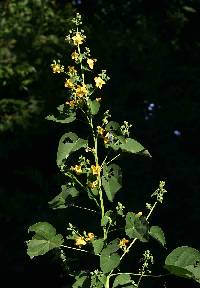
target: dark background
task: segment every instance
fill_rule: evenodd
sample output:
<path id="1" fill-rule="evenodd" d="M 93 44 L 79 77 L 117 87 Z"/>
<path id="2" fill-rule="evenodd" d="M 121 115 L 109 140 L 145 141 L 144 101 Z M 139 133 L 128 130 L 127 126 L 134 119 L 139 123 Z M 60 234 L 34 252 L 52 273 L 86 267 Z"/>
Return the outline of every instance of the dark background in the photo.
<path id="1" fill-rule="evenodd" d="M 106 69 L 111 79 L 103 93 L 103 109 L 110 108 L 113 120 L 120 122 L 126 120 L 133 123 L 132 137 L 138 140 L 150 151 L 152 158 L 127 156 L 119 162 L 123 170 L 123 192 L 116 199 L 124 202 L 130 211 L 141 211 L 145 202 L 149 202 L 151 193 L 156 189 L 160 180 L 165 180 L 168 193 L 161 208 L 156 211 L 152 218 L 152 224 L 161 226 L 165 232 L 167 241 L 167 251 L 163 250 L 157 245 L 152 244 L 152 250 L 160 262 L 155 269 L 155 273 L 163 273 L 162 266 L 166 255 L 177 246 L 188 245 L 200 250 L 198 234 L 200 222 L 199 203 L 200 184 L 199 179 L 199 141 L 198 143 L 200 96 L 200 1 L 196 0 L 159 0 L 133 0 L 129 1 L 121 0 L 60 1 L 40 0 L 0 1 L 0 137 L 1 180 L 0 196 L 1 243 L 0 247 L 2 283 L 5 276 L 5 287 L 16 285 L 22 287 L 66 287 L 70 280 L 64 273 L 54 253 L 30 260 L 26 254 L 25 241 L 30 237 L 27 232 L 29 226 L 38 221 L 48 221 L 56 226 L 61 233 L 73 215 L 74 221 L 84 227 L 86 219 L 72 212 L 49 210 L 47 202 L 59 192 L 62 181 L 56 166 L 56 154 L 59 138 L 65 132 L 73 128 L 73 124 L 67 128 L 44 120 L 45 116 L 51 112 L 66 99 L 62 80 L 50 71 L 50 65 L 54 59 L 60 58 L 66 66 L 70 63 L 70 48 L 64 40 L 70 25 L 68 21 L 74 14 L 75 8 L 82 14 L 88 39 L 88 44 L 93 54 L 98 60 L 98 68 Z M 196 283 L 170 276 L 148 283 L 148 287 L 198 287 Z M 133 266 L 134 254 L 126 263 L 125 268 Z"/>

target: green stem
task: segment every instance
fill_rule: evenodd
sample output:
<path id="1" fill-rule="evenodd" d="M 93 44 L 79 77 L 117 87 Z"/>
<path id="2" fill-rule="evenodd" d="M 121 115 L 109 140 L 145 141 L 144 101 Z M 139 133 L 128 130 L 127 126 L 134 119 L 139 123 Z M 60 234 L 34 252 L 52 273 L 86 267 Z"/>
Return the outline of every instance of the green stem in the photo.
<path id="1" fill-rule="evenodd" d="M 98 153 L 98 140 L 96 134 L 95 136 L 94 128 L 93 124 L 92 117 L 91 118 L 87 117 L 92 130 L 94 145 L 94 150 L 93 155 L 94 153 L 95 162 L 96 166 L 99 166 Z M 105 214 L 104 204 L 103 197 L 103 192 L 101 186 L 101 177 L 99 172 L 98 175 L 98 187 L 100 203 L 101 211 L 101 218 L 102 220 Z M 104 239 L 104 241 L 107 237 L 107 232 L 106 227 L 103 227 Z"/>
<path id="2" fill-rule="evenodd" d="M 171 275 L 169 272 L 168 274 L 154 275 L 147 274 L 143 274 L 143 277 L 147 277 L 158 278 L 167 276 Z M 109 276 L 110 277 L 111 277 L 124 274 L 128 275 L 139 276 L 142 274 L 140 273 L 127 273 L 129 272 L 123 273 L 123 272 L 121 273 L 114 273 Z"/>
<path id="3" fill-rule="evenodd" d="M 82 59 L 82 57 L 80 58 L 81 72 L 83 84 L 85 83 L 85 78 L 83 70 Z M 80 56 L 81 54 L 80 45 L 79 44 L 77 45 L 78 53 Z M 78 24 L 77 27 L 76 32 L 79 33 Z"/>
<path id="4" fill-rule="evenodd" d="M 137 287 L 139 287 L 139 285 L 145 272 L 145 268 L 143 264 L 142 270 L 139 277 L 137 284 Z"/>
<path id="5" fill-rule="evenodd" d="M 152 213 L 154 209 L 158 203 L 158 201 L 155 201 L 154 205 L 153 205 L 148 214 L 146 218 L 146 220 L 148 220 Z"/>
<path id="6" fill-rule="evenodd" d="M 124 252 L 120 259 L 120 260 L 124 257 L 126 253 L 128 253 L 130 249 L 136 241 L 137 239 L 138 238 L 134 238 L 131 243 L 128 247 Z M 146 218 L 146 220 L 148 220 L 156 206 L 158 202 L 156 201 L 149 212 Z"/>
<path id="7" fill-rule="evenodd" d="M 134 238 L 131 243 L 128 247 L 124 252 L 120 258 L 120 262 L 122 260 L 124 256 L 128 253 L 130 249 L 136 241 L 137 239 L 138 238 Z"/>
<path id="8" fill-rule="evenodd" d="M 65 175 L 71 178 L 71 179 L 76 181 L 81 187 L 85 189 L 85 187 L 76 177 L 76 176 L 68 172 L 66 173 L 65 174 Z"/>
<path id="9" fill-rule="evenodd" d="M 77 205 L 71 204 L 69 205 L 70 207 L 79 208 L 80 209 L 89 211 L 94 213 L 98 214 L 100 213 L 95 210 L 84 207 L 79 206 Z"/>
<path id="10" fill-rule="evenodd" d="M 137 239 L 138 238 L 134 238 L 131 243 L 128 247 L 124 252 L 120 258 L 120 263 L 121 261 L 124 257 L 130 250 L 132 246 L 133 246 Z M 148 220 L 156 206 L 158 202 L 159 201 L 155 201 L 154 205 L 153 205 L 148 214 L 146 218 L 146 220 Z M 114 275 L 111 273 L 115 270 L 113 269 L 109 274 L 107 277 L 108 281 L 109 284 L 109 278 L 112 276 L 110 275 Z M 105 288 L 109 288 L 109 286 L 105 286 Z M 140 273 L 138 276 L 141 275 Z"/>
<path id="11" fill-rule="evenodd" d="M 90 253 L 91 254 L 89 251 L 82 249 L 69 246 L 63 245 L 60 246 L 68 249 L 70 249 L 75 250 L 87 253 Z"/>
<path id="12" fill-rule="evenodd" d="M 106 279 L 105 288 L 110 288 L 109 285 L 110 275 L 108 275 Z"/>
<path id="13" fill-rule="evenodd" d="M 111 163 L 112 162 L 122 154 L 119 154 L 117 155 L 111 159 L 111 160 L 106 163 L 107 165 Z"/>

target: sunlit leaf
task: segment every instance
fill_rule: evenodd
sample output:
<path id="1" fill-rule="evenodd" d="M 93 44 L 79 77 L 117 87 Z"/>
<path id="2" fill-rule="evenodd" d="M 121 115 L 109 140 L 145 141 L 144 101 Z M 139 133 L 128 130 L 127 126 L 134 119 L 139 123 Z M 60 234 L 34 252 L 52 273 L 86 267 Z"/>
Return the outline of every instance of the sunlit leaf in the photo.
<path id="1" fill-rule="evenodd" d="M 37 235 L 46 239 L 49 239 L 56 235 L 56 230 L 50 223 L 46 222 L 39 222 L 29 227 L 28 232 L 35 232 Z"/>
<path id="2" fill-rule="evenodd" d="M 70 111 L 66 106 L 66 105 L 63 104 L 61 105 L 57 108 L 59 114 L 58 116 L 50 115 L 49 115 L 44 119 L 56 122 L 63 123 L 63 124 L 73 122 L 76 118 L 76 113 L 74 111 Z"/>
<path id="3" fill-rule="evenodd" d="M 68 207 L 68 204 L 70 204 L 72 199 L 78 196 L 79 195 L 79 191 L 74 187 L 68 187 L 67 185 L 63 185 L 61 186 L 62 192 L 56 196 L 50 201 L 48 202 L 51 208 L 54 209 L 62 209 Z"/>
<path id="4" fill-rule="evenodd" d="M 132 282 L 130 275 L 126 274 L 122 274 L 118 275 L 115 279 L 113 284 L 113 288 L 124 285 L 128 284 Z"/>
<path id="5" fill-rule="evenodd" d="M 27 254 L 32 258 L 36 256 L 43 255 L 49 251 L 55 248 L 57 248 L 61 246 L 64 240 L 61 234 L 56 234 L 56 230 L 52 225 L 47 222 L 38 222 L 30 227 L 28 231 L 31 232 L 35 232 L 35 234 L 32 238 L 32 239 L 26 242 L 27 244 Z"/>
<path id="6" fill-rule="evenodd" d="M 129 238 L 137 238 L 141 241 L 143 242 L 147 242 L 148 237 L 148 223 L 144 217 L 140 216 L 140 217 L 136 214 L 132 212 L 128 212 L 126 216 L 126 222 L 125 231 L 127 236 L 129 236 Z"/>
<path id="7" fill-rule="evenodd" d="M 95 255 L 99 255 L 103 248 L 104 244 L 104 239 L 103 238 L 101 239 L 97 239 L 92 241 L 92 243 L 94 250 Z"/>
<path id="8" fill-rule="evenodd" d="M 92 115 L 96 115 L 98 113 L 100 106 L 100 105 L 99 101 L 95 100 L 90 100 L 89 98 L 88 102 L 88 106 L 89 104 L 90 110 Z"/>
<path id="9" fill-rule="evenodd" d="M 119 265 L 120 261 L 120 256 L 116 253 L 109 254 L 105 251 L 103 250 L 100 257 L 100 265 L 101 269 L 105 274 L 108 273 Z"/>
<path id="10" fill-rule="evenodd" d="M 112 164 L 108 166 L 106 165 L 104 165 L 103 172 L 102 180 L 102 184 L 108 198 L 108 200 L 112 202 L 115 196 L 115 195 L 122 186 L 122 176 L 121 169 L 118 165 L 114 164 Z"/>
<path id="11" fill-rule="evenodd" d="M 171 273 L 181 277 L 191 278 L 197 282 L 200 283 L 200 252 L 197 250 L 191 247 L 186 246 L 182 246 L 175 249 L 168 255 L 165 261 L 165 265 L 164 267 Z"/>
<path id="12" fill-rule="evenodd" d="M 63 160 L 68 158 L 71 153 L 76 151 L 79 150 L 79 149 L 87 146 L 88 141 L 80 138 L 74 133 L 70 132 L 69 133 L 65 133 L 61 138 L 59 143 L 57 155 L 57 165 L 59 166 L 61 165 Z"/>
<path id="13" fill-rule="evenodd" d="M 161 245 L 165 246 L 166 242 L 163 230 L 158 226 L 152 226 L 150 229 L 149 234 L 155 239 L 159 242 L 160 242 Z"/>
<path id="14" fill-rule="evenodd" d="M 72 286 L 72 288 L 87 288 L 89 284 L 89 277 L 83 272 L 82 272 L 77 276 L 75 277 L 76 281 L 75 282 Z"/>
<path id="15" fill-rule="evenodd" d="M 150 156 L 151 157 L 150 153 L 144 148 L 145 147 L 140 144 L 140 143 L 135 140 L 131 138 L 127 138 L 125 142 L 120 145 L 120 147 L 122 150 L 122 151 L 131 153 L 135 154 L 137 153 L 142 154 L 146 156 Z"/>
<path id="16" fill-rule="evenodd" d="M 106 126 L 105 128 L 107 132 L 108 130 L 109 132 L 112 131 L 117 131 L 120 127 L 119 123 L 114 121 L 110 121 Z"/>

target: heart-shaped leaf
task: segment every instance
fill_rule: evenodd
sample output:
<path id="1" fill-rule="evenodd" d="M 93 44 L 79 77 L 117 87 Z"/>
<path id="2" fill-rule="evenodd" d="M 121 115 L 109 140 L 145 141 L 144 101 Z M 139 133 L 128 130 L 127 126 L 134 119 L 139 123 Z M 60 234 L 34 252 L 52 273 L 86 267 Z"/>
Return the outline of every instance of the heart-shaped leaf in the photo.
<path id="1" fill-rule="evenodd" d="M 71 153 L 76 151 L 79 150 L 79 149 L 87 146 L 88 141 L 80 138 L 74 133 L 70 132 L 69 133 L 65 133 L 61 138 L 59 143 L 57 155 L 57 165 L 59 166 L 62 164 L 63 160 L 68 158 Z"/>
<path id="2" fill-rule="evenodd" d="M 103 169 L 102 184 L 108 198 L 108 200 L 112 202 L 117 192 L 122 186 L 122 176 L 121 169 L 118 165 L 114 164 L 112 164 L 108 166 L 106 165 L 104 165 Z"/>

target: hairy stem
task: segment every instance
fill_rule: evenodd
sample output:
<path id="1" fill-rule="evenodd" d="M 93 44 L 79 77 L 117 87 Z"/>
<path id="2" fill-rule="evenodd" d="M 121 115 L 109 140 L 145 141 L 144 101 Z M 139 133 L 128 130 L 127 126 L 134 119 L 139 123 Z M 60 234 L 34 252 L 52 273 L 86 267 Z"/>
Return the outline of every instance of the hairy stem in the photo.
<path id="1" fill-rule="evenodd" d="M 165 274 L 157 275 L 143 274 L 143 277 L 149 277 L 156 278 L 165 277 L 170 275 L 172 274 L 169 273 Z M 123 273 L 114 273 L 109 276 L 111 277 L 124 274 L 128 275 L 139 276 L 142 274 L 140 273 L 131 273 L 127 272 L 125 273 L 121 272 Z"/>
<path id="2" fill-rule="evenodd" d="M 92 116 L 89 120 L 92 131 L 94 144 L 94 152 L 95 162 L 96 166 L 99 166 L 98 151 L 98 140 L 96 135 L 95 135 L 93 123 L 92 118 Z M 102 186 L 100 172 L 98 174 L 98 187 L 100 203 L 101 211 L 101 218 L 102 220 L 105 214 L 104 203 L 103 196 L 103 192 L 101 186 Z M 107 237 L 107 232 L 106 227 L 103 227 L 104 239 L 108 238 Z"/>
<path id="3" fill-rule="evenodd" d="M 80 206 L 73 204 L 71 204 L 68 206 L 80 209 L 90 211 L 88 212 L 92 212 L 98 214 L 100 213 L 95 210 Z"/>
<path id="4" fill-rule="evenodd" d="M 106 163 L 108 165 L 109 164 L 119 157 L 121 154 L 119 154 L 117 155 L 110 160 Z"/>
<path id="5" fill-rule="evenodd" d="M 91 254 L 89 251 L 82 249 L 69 246 L 63 245 L 60 246 L 68 249 L 70 249 L 75 250 L 87 253 L 90 253 Z"/>

